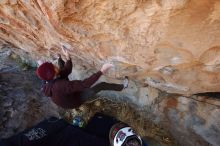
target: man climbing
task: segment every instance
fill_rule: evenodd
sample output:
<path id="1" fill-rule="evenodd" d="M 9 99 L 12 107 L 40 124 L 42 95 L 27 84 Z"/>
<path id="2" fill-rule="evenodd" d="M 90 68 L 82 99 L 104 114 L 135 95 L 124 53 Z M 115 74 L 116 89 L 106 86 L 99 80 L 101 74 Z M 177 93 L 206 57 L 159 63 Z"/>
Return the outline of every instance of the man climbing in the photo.
<path id="1" fill-rule="evenodd" d="M 51 63 L 47 62 L 43 63 L 37 68 L 36 73 L 39 78 L 44 81 L 43 82 L 42 89 L 41 89 L 46 96 L 51 97 L 52 101 L 59 106 L 63 108 L 70 109 L 79 107 L 82 104 L 89 99 L 95 96 L 95 94 L 103 90 L 109 90 L 120 91 L 128 87 L 128 78 L 126 77 L 123 84 L 117 84 L 102 82 L 92 87 L 91 86 L 99 79 L 101 75 L 105 74 L 113 65 L 108 63 L 103 65 L 101 69 L 101 70 L 96 73 L 95 73 L 88 78 L 83 80 L 77 80 L 69 81 L 68 76 L 72 71 L 72 62 L 69 53 L 65 47 L 61 47 L 64 54 L 68 59 L 65 63 L 62 59 L 60 54 L 58 58 L 59 69 L 56 67 Z"/>

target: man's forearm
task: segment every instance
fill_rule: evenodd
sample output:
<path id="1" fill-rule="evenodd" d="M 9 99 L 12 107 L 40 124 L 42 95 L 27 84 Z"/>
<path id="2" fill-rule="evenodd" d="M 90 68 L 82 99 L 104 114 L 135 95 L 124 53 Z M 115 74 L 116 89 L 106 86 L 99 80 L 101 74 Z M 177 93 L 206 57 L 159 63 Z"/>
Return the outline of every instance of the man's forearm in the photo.
<path id="1" fill-rule="evenodd" d="M 102 74 L 101 70 L 100 72 L 99 70 L 98 72 L 92 75 L 88 78 L 83 80 L 82 82 L 84 87 L 90 88 L 88 87 L 90 87 L 99 79 Z"/>

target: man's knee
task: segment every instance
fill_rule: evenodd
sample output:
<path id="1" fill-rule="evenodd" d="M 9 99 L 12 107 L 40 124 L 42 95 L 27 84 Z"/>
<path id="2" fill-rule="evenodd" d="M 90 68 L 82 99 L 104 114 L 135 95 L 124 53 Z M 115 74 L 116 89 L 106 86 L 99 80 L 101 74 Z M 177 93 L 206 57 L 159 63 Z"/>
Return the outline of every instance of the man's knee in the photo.
<path id="1" fill-rule="evenodd" d="M 107 84 L 107 82 L 102 82 L 100 83 L 96 84 L 102 86 L 103 86 Z"/>
<path id="2" fill-rule="evenodd" d="M 92 86 L 92 90 L 96 93 L 100 91 L 105 87 L 107 83 L 105 82 L 101 82 L 97 84 L 93 87 Z"/>

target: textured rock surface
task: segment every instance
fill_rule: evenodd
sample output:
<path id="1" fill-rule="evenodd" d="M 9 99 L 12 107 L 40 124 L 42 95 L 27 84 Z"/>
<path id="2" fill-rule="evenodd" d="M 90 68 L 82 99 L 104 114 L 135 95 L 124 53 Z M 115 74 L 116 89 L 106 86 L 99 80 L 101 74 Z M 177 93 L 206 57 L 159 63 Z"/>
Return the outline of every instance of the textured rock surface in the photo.
<path id="1" fill-rule="evenodd" d="M 25 69 L 25 66 L 20 66 L 15 60 L 8 57 L 10 55 L 16 57 L 11 50 L 5 49 L 1 49 L 0 52 L 0 112 L 0 138 L 8 137 L 29 127 L 50 116 L 59 116 L 59 110 L 57 106 L 52 103 L 48 97 L 44 97 L 40 92 L 40 83 L 34 74 L 33 70 L 22 71 L 21 68 Z M 17 61 L 20 58 L 16 58 Z"/>
<path id="2" fill-rule="evenodd" d="M 192 146 L 199 145 L 205 146 L 210 144 L 216 146 L 220 146 L 219 137 L 219 101 L 208 99 L 204 97 L 165 97 L 157 89 L 171 93 L 175 93 L 187 95 L 204 92 L 220 92 L 220 0 L 214 0 L 129 0 L 37 0 L 0 0 L 0 44 L 12 44 L 19 49 L 15 51 L 29 62 L 35 63 L 33 60 L 43 58 L 49 60 L 54 60 L 54 55 L 61 51 L 61 45 L 65 45 L 69 50 L 74 63 L 74 68 L 71 79 L 79 78 L 83 78 L 95 71 L 105 62 L 110 62 L 115 65 L 114 69 L 109 72 L 108 77 L 100 80 L 107 80 L 118 82 L 124 75 L 128 75 L 131 80 L 130 87 L 121 93 L 109 92 L 107 94 L 112 97 L 128 97 L 135 103 L 142 106 L 151 107 L 149 111 L 154 110 L 155 120 L 167 126 L 178 140 L 182 146 L 188 145 Z M 9 116 L 17 115 L 13 120 L 18 119 L 18 113 L 14 112 L 14 98 L 9 98 L 1 97 L 4 114 Z M 1 68 L 8 70 L 14 69 L 1 64 Z M 20 92 L 22 97 L 25 92 Z M 26 53 L 20 51 L 25 49 Z M 3 120 L 10 122 L 4 118 Z M 2 91 L 1 96 L 4 95 Z"/>
<path id="3" fill-rule="evenodd" d="M 220 122 L 220 97 L 217 93 L 216 99 L 203 96 L 194 96 L 186 97 L 173 94 L 168 94 L 161 92 L 154 88 L 146 85 L 142 86 L 135 82 L 131 81 L 128 89 L 122 92 L 111 92 L 101 93 L 106 96 L 117 99 L 124 96 L 125 98 L 121 99 L 125 102 L 121 105 L 122 110 L 117 112 L 125 115 L 129 113 L 124 113 L 124 108 L 123 104 L 128 103 L 129 103 L 128 98 L 137 105 L 132 104 L 142 116 L 148 120 L 151 120 L 160 125 L 165 129 L 171 132 L 180 146 L 211 146 L 209 145 L 219 146 Z M 16 63 L 15 60 L 19 60 L 19 57 L 13 52 L 18 52 L 17 48 L 11 49 L 4 47 L 0 52 L 0 132 L 0 137 L 7 137 L 21 131 L 26 128 L 35 124 L 46 117 L 53 115 L 54 116 L 59 116 L 60 109 L 59 109 L 50 101 L 48 97 L 44 97 L 40 92 L 40 82 L 34 74 L 34 70 L 26 70 L 28 66 L 20 61 Z M 84 76 L 88 76 L 88 72 L 85 71 L 85 69 L 77 67 L 73 71 L 72 77 L 76 77 L 80 78 Z M 109 106 L 100 107 L 103 111 L 108 113 L 108 110 L 112 110 L 111 106 L 115 107 L 117 105 L 113 104 Z M 165 143 L 167 138 L 163 138 L 164 135 L 162 131 L 158 131 L 155 137 L 160 137 Z M 23 55 L 24 60 L 28 61 L 24 52 L 19 50 L 19 53 Z M 154 129 L 146 129 L 144 130 L 150 131 L 144 133 L 153 133 Z M 130 119 L 129 118 L 125 122 L 132 121 L 134 117 Z M 167 145 L 171 144 L 168 138 L 168 142 L 163 145 Z M 100 102 L 94 105 L 96 106 L 100 106 Z M 137 128 L 142 131 L 142 126 Z M 84 106 L 79 108 L 82 110 Z M 88 111 L 88 108 L 83 110 Z M 81 70 L 76 71 L 77 68 Z M 147 125 L 150 123 L 144 123 Z"/>
<path id="4" fill-rule="evenodd" d="M 60 52 L 60 46 L 63 44 L 70 48 L 72 58 L 82 60 L 87 63 L 87 67 L 99 69 L 103 62 L 108 61 L 115 64 L 115 70 L 108 75 L 114 78 L 122 77 L 126 74 L 142 83 L 146 83 L 152 86 L 168 92 L 174 93 L 189 94 L 201 92 L 211 92 L 220 90 L 220 74 L 219 70 L 220 48 L 220 2 L 216 0 L 211 1 L 207 0 L 200 1 L 194 0 L 164 0 L 160 1 L 156 0 L 113 0 L 109 1 L 97 0 L 37 0 L 33 1 L 17 0 L 1 0 L 0 5 L 0 38 L 30 53 L 35 58 L 45 56 L 53 56 L 55 52 Z"/>
<path id="5" fill-rule="evenodd" d="M 220 143 L 220 117 L 220 100 L 215 100 L 205 97 L 198 97 L 194 96 L 190 97 L 171 96 L 171 95 L 162 100 L 154 109 L 154 113 L 157 117 L 157 120 L 164 124 L 164 126 L 168 128 L 176 139 L 178 139 L 179 143 L 184 146 L 188 145 L 197 146 L 210 146 L 208 145 L 218 146 Z"/>

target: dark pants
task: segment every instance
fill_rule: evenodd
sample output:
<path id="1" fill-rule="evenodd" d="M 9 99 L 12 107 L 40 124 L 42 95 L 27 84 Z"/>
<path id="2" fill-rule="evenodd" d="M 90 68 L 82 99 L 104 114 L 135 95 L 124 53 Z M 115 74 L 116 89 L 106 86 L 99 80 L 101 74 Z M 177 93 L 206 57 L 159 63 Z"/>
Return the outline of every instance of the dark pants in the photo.
<path id="1" fill-rule="evenodd" d="M 108 90 L 116 91 L 120 91 L 123 90 L 124 87 L 123 84 L 118 84 L 110 83 L 103 82 L 99 83 L 91 88 L 86 89 L 86 90 L 81 93 L 81 98 L 83 102 L 84 100 L 84 102 L 88 100 L 94 99 L 96 94 L 101 91 Z"/>

